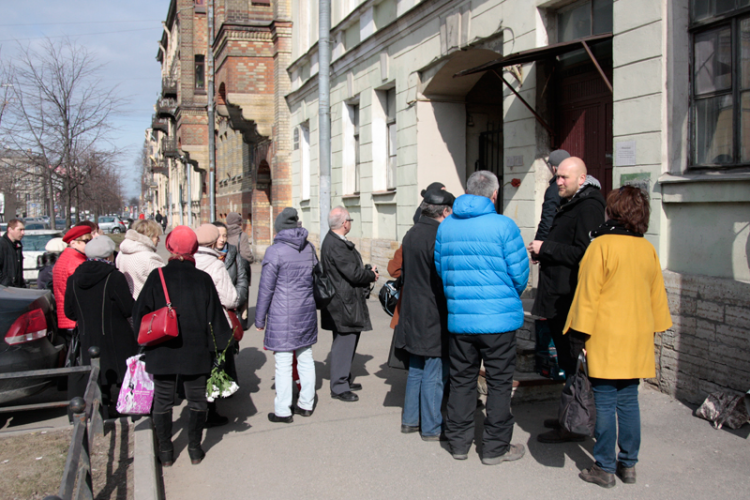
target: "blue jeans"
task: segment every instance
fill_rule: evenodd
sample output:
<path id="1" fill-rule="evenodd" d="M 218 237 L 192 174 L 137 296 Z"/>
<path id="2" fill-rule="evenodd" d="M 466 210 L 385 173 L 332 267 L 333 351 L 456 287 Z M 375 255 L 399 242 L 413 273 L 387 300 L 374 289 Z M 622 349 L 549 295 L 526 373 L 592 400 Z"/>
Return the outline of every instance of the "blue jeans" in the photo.
<path id="1" fill-rule="evenodd" d="M 445 386 L 448 376 L 449 364 L 440 357 L 426 357 L 410 354 L 409 359 L 409 369 L 406 387 L 402 424 L 412 426 L 419 426 L 421 414 L 421 435 L 426 436 L 433 436 L 441 434 L 442 422 L 441 405 Z"/>
<path id="2" fill-rule="evenodd" d="M 590 378 L 594 394 L 597 416 L 595 431 L 596 442 L 594 446 L 593 453 L 596 465 L 606 472 L 615 473 L 617 460 L 625 467 L 633 467 L 637 463 L 641 439 L 640 416 L 638 398 L 638 391 L 639 379 L 617 380 Z M 616 455 L 615 444 L 619 446 L 620 453 Z"/>

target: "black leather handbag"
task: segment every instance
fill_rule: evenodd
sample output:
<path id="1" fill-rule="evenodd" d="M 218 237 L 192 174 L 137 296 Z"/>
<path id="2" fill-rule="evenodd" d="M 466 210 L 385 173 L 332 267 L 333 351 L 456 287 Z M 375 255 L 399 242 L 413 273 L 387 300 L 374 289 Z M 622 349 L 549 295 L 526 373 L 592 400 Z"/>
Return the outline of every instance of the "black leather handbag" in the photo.
<path id="1" fill-rule="evenodd" d="M 596 409 L 593 391 L 588 376 L 587 362 L 585 354 L 580 352 L 575 373 L 568 380 L 562 392 L 558 418 L 561 428 L 569 432 L 576 434 L 590 436 L 594 435 L 596 420 Z"/>
<path id="2" fill-rule="evenodd" d="M 335 290 L 330 277 L 325 274 L 321 261 L 316 262 L 315 253 L 313 250 L 313 294 L 317 309 L 323 309 L 330 303 L 335 293 Z"/>

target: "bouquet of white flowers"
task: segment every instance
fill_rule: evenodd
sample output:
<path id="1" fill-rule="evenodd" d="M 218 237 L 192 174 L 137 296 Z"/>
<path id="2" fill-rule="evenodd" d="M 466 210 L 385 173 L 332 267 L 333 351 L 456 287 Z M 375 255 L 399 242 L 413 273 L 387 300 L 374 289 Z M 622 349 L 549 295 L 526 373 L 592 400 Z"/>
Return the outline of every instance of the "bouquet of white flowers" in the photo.
<path id="1" fill-rule="evenodd" d="M 208 402 L 212 402 L 219 398 L 227 398 L 236 392 L 239 388 L 236 382 L 229 377 L 223 368 L 227 351 L 231 344 L 233 336 L 231 337 L 226 347 L 220 353 L 217 346 L 215 336 L 213 332 L 212 325 L 209 325 L 215 348 L 216 356 L 213 367 L 207 382 L 206 394 Z"/>

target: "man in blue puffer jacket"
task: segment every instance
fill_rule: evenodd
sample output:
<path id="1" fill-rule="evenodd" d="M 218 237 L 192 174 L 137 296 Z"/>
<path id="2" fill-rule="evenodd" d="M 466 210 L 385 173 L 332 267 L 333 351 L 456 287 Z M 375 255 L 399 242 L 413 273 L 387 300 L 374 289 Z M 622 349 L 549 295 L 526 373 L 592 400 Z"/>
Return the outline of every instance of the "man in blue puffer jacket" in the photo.
<path id="1" fill-rule="evenodd" d="M 497 177 L 489 171 L 477 171 L 467 180 L 467 194 L 460 196 L 454 203 L 453 214 L 443 221 L 438 230 L 435 245 L 435 266 L 442 279 L 448 306 L 448 316 L 450 372 L 450 387 L 445 434 L 450 444 L 453 459 L 466 460 L 474 435 L 474 414 L 476 406 L 477 380 L 482 360 L 484 364 L 488 390 L 483 439 L 483 464 L 490 465 L 519 459 L 526 453 L 523 444 L 511 444 L 514 420 L 510 407 L 512 384 L 516 360 L 516 330 L 523 325 L 524 315 L 520 296 L 527 284 L 529 273 L 529 261 L 519 228 L 510 218 L 496 213 L 495 205 L 499 187 Z"/>

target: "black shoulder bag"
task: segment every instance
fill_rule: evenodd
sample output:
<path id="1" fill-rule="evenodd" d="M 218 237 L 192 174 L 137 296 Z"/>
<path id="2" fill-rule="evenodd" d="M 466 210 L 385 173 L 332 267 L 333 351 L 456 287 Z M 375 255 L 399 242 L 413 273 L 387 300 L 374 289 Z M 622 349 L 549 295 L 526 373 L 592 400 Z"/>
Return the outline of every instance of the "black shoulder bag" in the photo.
<path id="1" fill-rule="evenodd" d="M 568 380 L 562 392 L 558 418 L 561 428 L 569 432 L 576 434 L 590 436 L 594 435 L 596 420 L 596 409 L 593 391 L 588 375 L 586 356 L 582 351 L 579 355 L 575 372 Z"/>
<path id="2" fill-rule="evenodd" d="M 335 293 L 335 290 L 331 281 L 330 277 L 326 275 L 321 261 L 315 262 L 315 251 L 312 249 L 313 265 L 313 294 L 317 309 L 323 309 L 330 303 Z"/>

